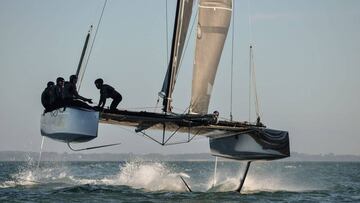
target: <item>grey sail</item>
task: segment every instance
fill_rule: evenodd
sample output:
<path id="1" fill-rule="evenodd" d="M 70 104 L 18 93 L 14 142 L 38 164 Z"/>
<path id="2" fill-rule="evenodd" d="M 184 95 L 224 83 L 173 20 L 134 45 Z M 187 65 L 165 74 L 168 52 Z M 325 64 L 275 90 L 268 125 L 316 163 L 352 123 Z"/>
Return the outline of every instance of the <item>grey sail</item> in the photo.
<path id="1" fill-rule="evenodd" d="M 217 69 L 226 38 L 231 19 L 232 9 L 232 0 L 200 0 L 199 7 L 198 25 L 197 34 L 195 55 L 194 64 L 192 86 L 192 93 L 190 107 L 190 113 L 205 114 L 208 112 L 208 108 L 216 74 Z"/>
<path id="2" fill-rule="evenodd" d="M 176 14 L 174 30 L 173 37 L 170 60 L 163 84 L 161 92 L 159 94 L 164 100 L 164 111 L 171 111 L 170 107 L 171 105 L 171 96 L 173 92 L 180 63 L 185 42 L 193 7 L 193 0 L 179 0 L 177 4 L 177 14 Z"/>

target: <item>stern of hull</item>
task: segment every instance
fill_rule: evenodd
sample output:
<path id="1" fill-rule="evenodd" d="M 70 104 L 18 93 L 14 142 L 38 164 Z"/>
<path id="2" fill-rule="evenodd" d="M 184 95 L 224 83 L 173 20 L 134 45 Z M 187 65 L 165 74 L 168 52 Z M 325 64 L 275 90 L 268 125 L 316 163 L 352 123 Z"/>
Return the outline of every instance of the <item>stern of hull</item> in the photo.
<path id="1" fill-rule="evenodd" d="M 255 128 L 243 133 L 241 132 L 237 133 L 231 132 L 231 135 L 227 136 L 223 136 L 218 138 L 209 138 L 211 153 L 212 155 L 226 158 L 230 159 L 241 160 L 273 160 L 278 159 L 285 158 L 290 156 L 289 135 L 287 131 L 274 130 L 270 129 L 263 129 Z"/>
<path id="2" fill-rule="evenodd" d="M 71 107 L 67 107 L 48 112 L 41 116 L 41 126 L 40 130 L 42 135 L 58 141 L 69 143 L 70 142 L 86 142 L 91 140 L 97 137 L 98 129 L 99 116 L 99 112 L 91 110 Z"/>

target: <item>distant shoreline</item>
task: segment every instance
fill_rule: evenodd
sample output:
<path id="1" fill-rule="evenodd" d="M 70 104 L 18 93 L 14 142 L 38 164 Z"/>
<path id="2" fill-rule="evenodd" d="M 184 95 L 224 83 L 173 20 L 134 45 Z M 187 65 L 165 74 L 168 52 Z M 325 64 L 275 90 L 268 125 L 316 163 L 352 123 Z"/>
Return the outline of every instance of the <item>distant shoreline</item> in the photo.
<path id="1" fill-rule="evenodd" d="M 148 161 L 214 161 L 214 156 L 208 153 L 200 153 L 178 154 L 167 154 L 169 155 L 155 153 L 145 154 L 121 153 L 93 153 L 89 154 L 77 153 L 72 153 L 42 152 L 42 161 L 127 161 L 131 160 Z M 284 159 L 278 161 L 287 161 L 289 162 L 298 161 L 331 162 L 360 162 L 360 155 L 347 155 L 323 154 L 314 155 L 294 152 L 292 152 L 291 157 Z M 10 151 L 0 151 L 0 161 L 37 161 L 39 157 L 39 152 Z M 221 159 L 221 161 L 232 161 L 227 159 Z"/>

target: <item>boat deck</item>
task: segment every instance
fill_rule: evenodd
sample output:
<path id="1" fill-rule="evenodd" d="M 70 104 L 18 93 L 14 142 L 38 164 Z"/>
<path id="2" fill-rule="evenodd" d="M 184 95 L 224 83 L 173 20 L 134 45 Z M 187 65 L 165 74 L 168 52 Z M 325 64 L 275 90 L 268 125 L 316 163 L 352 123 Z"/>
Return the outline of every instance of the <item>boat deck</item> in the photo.
<path id="1" fill-rule="evenodd" d="M 176 130 L 180 132 L 203 134 L 216 130 L 233 131 L 238 131 L 247 130 L 250 128 L 263 128 L 266 126 L 259 126 L 251 124 L 245 122 L 231 121 L 219 120 L 215 114 L 207 114 L 203 115 L 195 114 L 183 114 L 167 113 L 169 114 L 162 113 L 139 111 L 117 110 L 113 111 L 109 110 L 105 110 L 100 113 L 100 121 L 101 123 L 122 125 L 126 126 L 135 127 L 135 131 L 138 132 L 148 129 L 152 129 L 172 131 Z"/>

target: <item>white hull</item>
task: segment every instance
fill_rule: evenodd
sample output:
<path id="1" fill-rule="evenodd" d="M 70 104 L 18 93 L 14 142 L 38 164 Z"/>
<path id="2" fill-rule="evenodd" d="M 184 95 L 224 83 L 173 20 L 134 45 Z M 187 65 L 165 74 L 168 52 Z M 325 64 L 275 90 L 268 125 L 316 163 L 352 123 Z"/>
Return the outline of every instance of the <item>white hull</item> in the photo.
<path id="1" fill-rule="evenodd" d="M 226 132 L 229 134 L 226 136 L 215 138 L 210 138 L 210 147 L 212 155 L 217 156 L 223 157 L 231 159 L 244 160 L 269 160 L 285 158 L 290 156 L 289 138 L 288 133 L 289 132 L 276 130 L 268 129 L 259 129 L 255 130 L 248 130 L 248 132 Z M 226 133 L 222 134 L 226 135 Z"/>
<path id="2" fill-rule="evenodd" d="M 41 115 L 41 135 L 60 141 L 68 143 L 69 142 L 86 142 L 93 139 L 97 137 L 98 129 L 99 116 L 99 112 L 91 110 L 79 108 L 66 107 L 65 110 L 62 108 Z"/>

